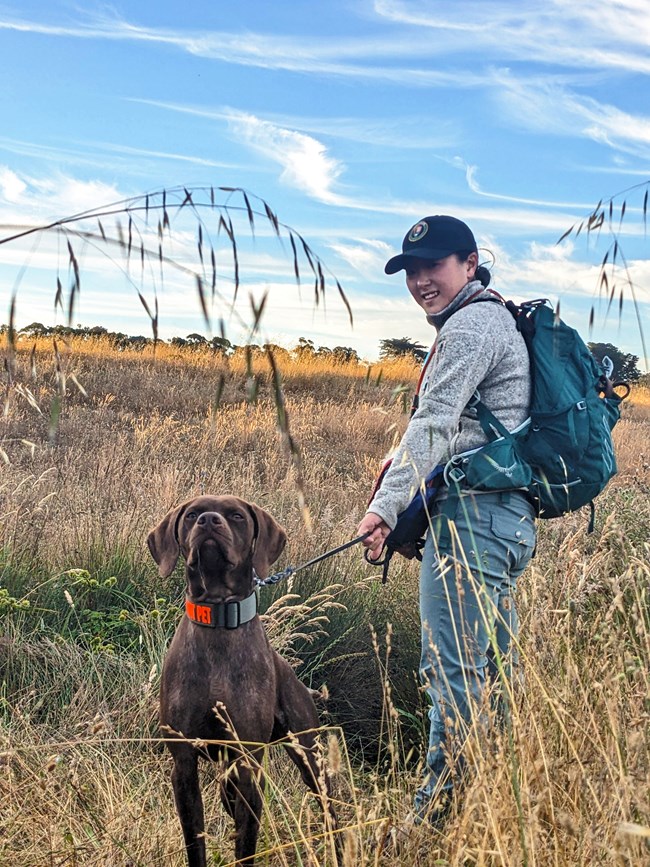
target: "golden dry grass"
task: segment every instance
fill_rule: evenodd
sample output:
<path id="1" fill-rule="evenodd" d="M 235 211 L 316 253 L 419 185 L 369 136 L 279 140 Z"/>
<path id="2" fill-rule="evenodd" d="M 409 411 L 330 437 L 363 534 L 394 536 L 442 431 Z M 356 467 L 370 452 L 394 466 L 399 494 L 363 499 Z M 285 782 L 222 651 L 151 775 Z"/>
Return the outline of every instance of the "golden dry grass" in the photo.
<path id="1" fill-rule="evenodd" d="M 280 441 L 268 368 L 263 358 L 254 362 L 260 381 L 257 405 L 245 403 L 246 362 L 162 347 L 157 354 L 110 351 L 105 343 L 83 341 L 61 351 L 60 370 L 67 378 L 56 439 L 49 438 L 51 400 L 64 388 L 46 341 L 38 346 L 34 372 L 29 365 L 30 342 L 18 355 L 16 380 L 23 391 L 10 393 L 0 444 L 5 455 L 0 486 L 0 865 L 183 865 L 183 854 L 168 781 L 169 759 L 156 741 L 156 689 L 162 656 L 177 615 L 179 577 L 161 583 L 142 543 L 149 528 L 175 503 L 202 491 L 235 493 L 266 507 L 287 527 L 290 543 L 280 566 L 299 563 L 351 537 L 362 513 L 377 465 L 404 423 L 400 385 L 411 385 L 416 372 L 412 365 L 374 368 L 280 361 L 291 431 L 300 446 L 312 531 L 306 529 L 296 493 L 294 468 Z M 274 644 L 302 666 L 302 676 L 316 686 L 327 680 L 331 729 L 329 755 L 346 842 L 346 864 L 501 865 L 639 865 L 650 862 L 649 670 L 650 398 L 648 391 L 636 390 L 616 431 L 619 474 L 598 501 L 598 533 L 588 537 L 583 513 L 542 525 L 538 554 L 519 586 L 523 687 L 514 698 L 511 727 L 487 740 L 479 728 L 469 745 L 475 769 L 443 835 L 419 828 L 400 857 L 380 854 L 376 840 L 408 811 L 420 770 L 425 725 L 414 677 L 418 645 L 417 569 L 404 561 L 393 569 L 389 586 L 382 587 L 354 549 L 271 594 L 267 622 Z M 267 802 L 260 844 L 261 864 L 332 864 L 318 812 L 276 747 L 270 751 Z M 204 788 L 212 864 L 232 862 L 230 832 L 208 769 Z M 218 406 L 214 402 L 219 375 L 226 379 Z"/>

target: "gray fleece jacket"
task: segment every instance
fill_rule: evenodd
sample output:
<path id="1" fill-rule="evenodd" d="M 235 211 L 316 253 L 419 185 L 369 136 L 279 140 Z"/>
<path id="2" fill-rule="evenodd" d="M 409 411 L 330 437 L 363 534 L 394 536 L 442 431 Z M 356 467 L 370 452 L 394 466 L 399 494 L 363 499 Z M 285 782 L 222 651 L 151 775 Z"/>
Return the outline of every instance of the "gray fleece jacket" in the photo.
<path id="1" fill-rule="evenodd" d="M 391 465 L 368 510 L 380 516 L 392 530 L 395 526 L 398 515 L 404 510 L 423 481 L 436 465 L 446 463 L 453 455 L 481 446 L 488 441 L 474 412 L 466 406 L 477 388 L 482 401 L 509 431 L 517 427 L 527 418 L 530 400 L 531 382 L 528 350 L 511 314 L 503 305 L 494 301 L 475 303 L 483 298 L 495 298 L 489 291 L 484 291 L 466 305 L 462 306 L 471 296 L 482 288 L 479 281 L 470 281 L 444 310 L 426 318 L 438 331 L 436 349 L 429 365 L 420 390 L 419 407 L 412 417 L 396 451 Z"/>

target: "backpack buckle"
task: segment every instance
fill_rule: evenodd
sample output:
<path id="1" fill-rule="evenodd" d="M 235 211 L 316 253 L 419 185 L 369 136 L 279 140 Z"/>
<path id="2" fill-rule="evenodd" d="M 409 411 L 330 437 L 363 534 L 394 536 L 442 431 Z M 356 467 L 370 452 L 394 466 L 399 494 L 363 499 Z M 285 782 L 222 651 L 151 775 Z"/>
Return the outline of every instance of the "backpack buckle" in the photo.
<path id="1" fill-rule="evenodd" d="M 462 467 L 456 465 L 449 468 L 445 470 L 445 480 L 449 485 L 449 479 L 457 484 L 459 484 L 464 480 L 466 476 L 465 472 L 460 468 Z"/>
<path id="2" fill-rule="evenodd" d="M 235 602 L 226 603 L 224 610 L 224 625 L 226 629 L 237 629 L 241 624 L 241 609 L 239 601 L 233 601 Z"/>

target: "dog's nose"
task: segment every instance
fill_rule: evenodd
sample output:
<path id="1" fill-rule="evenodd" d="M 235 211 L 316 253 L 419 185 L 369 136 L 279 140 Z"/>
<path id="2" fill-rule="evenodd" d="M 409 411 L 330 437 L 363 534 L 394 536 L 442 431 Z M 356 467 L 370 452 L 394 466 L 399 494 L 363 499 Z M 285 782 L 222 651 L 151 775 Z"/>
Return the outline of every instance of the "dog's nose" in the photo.
<path id="1" fill-rule="evenodd" d="M 215 512 L 204 512 L 198 517 L 197 521 L 197 525 L 204 527 L 211 526 L 217 526 L 223 522 L 223 517 L 219 514 Z"/>

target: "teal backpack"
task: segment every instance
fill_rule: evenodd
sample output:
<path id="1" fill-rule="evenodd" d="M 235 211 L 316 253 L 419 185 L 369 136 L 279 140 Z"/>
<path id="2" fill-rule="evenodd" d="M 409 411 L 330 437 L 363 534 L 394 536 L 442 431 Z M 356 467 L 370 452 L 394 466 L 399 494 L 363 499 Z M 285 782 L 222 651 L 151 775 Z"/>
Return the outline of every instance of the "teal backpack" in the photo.
<path id="1" fill-rule="evenodd" d="M 532 394 L 529 419 L 516 431 L 509 432 L 487 408 L 476 393 L 469 405 L 474 407 L 479 421 L 490 442 L 476 450 L 454 456 L 445 468 L 445 481 L 450 485 L 450 493 L 466 488 L 484 491 L 526 488 L 542 519 L 554 518 L 590 504 L 592 512 L 590 526 L 593 530 L 593 501 L 617 470 L 611 431 L 620 417 L 620 404 L 630 390 L 625 383 L 612 383 L 577 332 L 565 324 L 555 313 L 547 299 L 517 304 L 506 302 L 527 345 L 531 362 Z M 620 385 L 628 392 L 621 397 L 613 390 Z"/>

